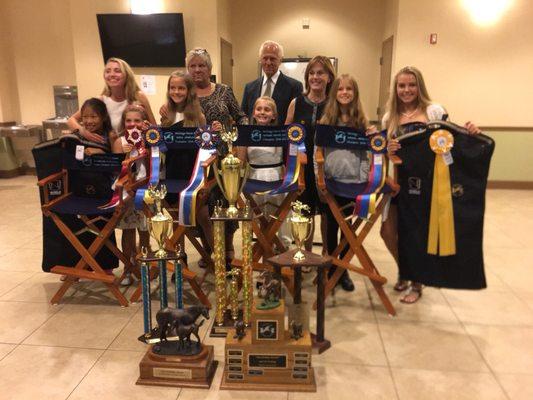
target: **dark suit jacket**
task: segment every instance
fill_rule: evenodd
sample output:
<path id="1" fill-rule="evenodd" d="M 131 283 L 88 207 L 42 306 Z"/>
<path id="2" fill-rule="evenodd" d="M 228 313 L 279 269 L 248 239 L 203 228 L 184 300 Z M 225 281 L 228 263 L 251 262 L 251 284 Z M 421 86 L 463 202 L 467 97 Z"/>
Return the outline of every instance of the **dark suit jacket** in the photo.
<path id="1" fill-rule="evenodd" d="M 297 80 L 280 73 L 280 75 L 276 83 L 272 97 L 276 103 L 278 114 L 278 124 L 283 125 L 285 121 L 288 107 L 292 99 L 295 98 L 303 92 L 303 85 Z M 255 101 L 260 97 L 263 77 L 260 77 L 254 81 L 247 83 L 245 87 L 241 107 L 247 116 L 251 117 Z"/>

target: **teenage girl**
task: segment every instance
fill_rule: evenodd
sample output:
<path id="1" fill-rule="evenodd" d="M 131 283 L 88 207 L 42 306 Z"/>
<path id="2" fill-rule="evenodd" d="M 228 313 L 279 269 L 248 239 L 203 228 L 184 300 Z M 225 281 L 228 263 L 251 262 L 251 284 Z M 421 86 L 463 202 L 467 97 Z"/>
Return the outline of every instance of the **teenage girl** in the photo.
<path id="1" fill-rule="evenodd" d="M 423 78 L 421 73 L 417 68 L 408 66 L 401 69 L 395 76 L 393 82 L 393 89 L 387 104 L 387 110 L 382 121 L 382 127 L 386 128 L 389 140 L 387 149 L 390 156 L 402 147 L 397 139 L 403 134 L 402 125 L 414 122 L 426 123 L 431 120 L 441 120 L 446 113 L 444 107 L 431 101 Z M 382 223 L 381 234 L 386 246 L 398 265 L 398 228 L 397 224 L 398 214 L 397 207 L 401 206 L 394 197 L 391 202 L 387 216 Z M 393 289 L 399 291 L 407 290 L 400 301 L 407 304 L 412 304 L 418 301 L 422 294 L 422 284 L 417 282 L 409 283 L 400 270 L 398 280 Z M 469 121 L 464 126 L 471 135 L 480 133 L 479 127 Z"/>
<path id="2" fill-rule="evenodd" d="M 149 236 L 146 218 L 143 212 L 135 210 L 133 203 L 125 213 L 121 220 L 117 225 L 117 229 L 122 229 L 122 240 L 121 238 L 122 250 L 131 263 L 136 266 L 135 258 L 137 253 L 136 238 L 136 230 L 139 232 L 140 246 L 149 248 Z M 120 125 L 121 129 L 119 138 L 122 152 L 127 153 L 135 152 L 134 146 L 126 140 L 127 131 L 135 129 L 140 133 L 148 125 L 146 112 L 141 105 L 133 104 L 126 107 L 122 116 Z M 131 272 L 128 272 L 120 284 L 126 286 L 132 283 Z M 147 174 L 144 167 L 142 173 Z M 131 154 L 132 157 L 139 154 Z M 138 169 L 137 174 L 142 172 Z"/>
<path id="3" fill-rule="evenodd" d="M 175 71 L 170 76 L 167 85 L 167 102 L 165 106 L 168 111 L 161 119 L 162 126 L 169 126 L 177 124 L 183 127 L 197 127 L 206 125 L 206 120 L 201 108 L 196 92 L 194 83 L 191 77 L 188 73 L 180 71 Z M 166 157 L 166 177 L 173 179 L 189 180 L 192 174 L 198 150 L 194 149 L 181 149 L 179 156 Z M 197 208 L 196 219 L 197 224 L 202 230 L 204 235 L 206 251 L 210 252 L 213 248 L 213 230 L 211 221 L 209 217 L 208 206 L 204 203 Z"/>
<path id="4" fill-rule="evenodd" d="M 146 96 L 140 89 L 135 80 L 134 74 L 128 63 L 121 59 L 112 57 L 106 63 L 103 76 L 104 77 L 105 85 L 100 98 L 106 105 L 111 121 L 111 125 L 116 132 L 119 132 L 121 117 L 127 105 L 137 102 L 141 104 L 145 109 L 150 123 L 155 125 L 156 122 Z M 101 143 L 101 139 L 93 135 L 80 124 L 81 120 L 81 115 L 79 110 L 69 118 L 67 123 L 72 130 L 78 129 L 81 136 L 87 140 Z"/>
<path id="5" fill-rule="evenodd" d="M 325 109 L 319 123 L 325 125 L 344 126 L 364 130 L 369 134 L 377 132 L 375 126 L 369 126 L 361 104 L 357 82 L 351 75 L 343 74 L 333 82 Z M 351 183 L 360 183 L 368 181 L 369 165 L 369 158 L 367 150 L 324 148 L 324 169 L 326 178 L 335 178 L 338 182 Z M 338 236 L 339 226 L 329 207 L 324 207 L 327 224 L 327 236 L 326 240 L 328 253 L 332 254 L 338 244 Z M 350 286 L 346 283 L 351 280 L 346 269 L 339 282 L 346 291 L 354 291 L 353 282 Z M 353 200 L 342 197 L 334 196 L 340 207 L 347 204 Z M 330 268 L 329 277 L 333 274 L 336 268 Z M 346 248 L 341 254 L 342 257 L 347 250 Z"/>

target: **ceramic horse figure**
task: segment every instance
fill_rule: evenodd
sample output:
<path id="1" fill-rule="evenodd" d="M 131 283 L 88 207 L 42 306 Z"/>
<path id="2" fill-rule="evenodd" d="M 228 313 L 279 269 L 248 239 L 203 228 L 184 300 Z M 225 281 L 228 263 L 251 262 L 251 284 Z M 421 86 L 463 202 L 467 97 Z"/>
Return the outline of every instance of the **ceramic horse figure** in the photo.
<path id="1" fill-rule="evenodd" d="M 276 308 L 280 304 L 279 300 L 281 296 L 281 284 L 279 280 L 273 278 L 272 272 L 265 270 L 260 275 L 260 279 L 264 280 L 259 290 L 258 297 L 263 299 L 263 301 L 258 307 L 258 309 L 269 309 Z"/>
<path id="2" fill-rule="evenodd" d="M 169 307 L 162 309 L 156 314 L 157 323 L 160 329 L 160 342 L 167 341 L 167 336 L 173 327 L 177 330 L 181 326 L 188 326 L 193 325 L 200 316 L 202 316 L 206 319 L 209 319 L 209 310 L 207 307 L 200 305 L 196 305 L 181 309 L 169 308 Z"/>

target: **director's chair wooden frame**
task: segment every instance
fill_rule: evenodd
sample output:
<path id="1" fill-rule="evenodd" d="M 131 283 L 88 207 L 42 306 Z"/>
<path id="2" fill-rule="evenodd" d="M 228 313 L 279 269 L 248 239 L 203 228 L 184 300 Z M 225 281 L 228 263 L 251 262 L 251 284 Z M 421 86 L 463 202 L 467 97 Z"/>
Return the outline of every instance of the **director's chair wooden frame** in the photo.
<path id="1" fill-rule="evenodd" d="M 116 189 L 120 197 L 118 205 L 112 209 L 101 211 L 98 207 L 106 204 L 110 199 L 78 199 L 69 189 L 69 170 L 65 167 L 59 172 L 51 175 L 39 181 L 38 185 L 43 191 L 44 202 L 41 207 L 44 215 L 51 218 L 58 228 L 80 255 L 80 259 L 74 267 L 58 265 L 51 268 L 51 272 L 66 276 L 66 279 L 51 300 L 51 304 L 58 304 L 72 285 L 80 278 L 102 282 L 122 306 L 128 306 L 128 301 L 119 289 L 119 284 L 125 274 L 118 278 L 111 274 L 107 274 L 104 269 L 97 261 L 95 257 L 105 245 L 125 266 L 125 270 L 133 268 L 130 261 L 109 239 L 115 228 L 126 210 L 126 205 L 123 200 L 124 193 L 128 193 L 128 201 L 132 201 L 132 190 L 146 183 L 148 178 L 136 181 L 133 172 L 133 166 L 135 162 L 144 158 L 143 156 L 123 160 L 122 165 L 128 169 L 128 174 L 116 183 Z M 62 221 L 59 215 L 62 212 L 79 215 L 78 217 L 86 226 L 79 231 L 74 232 Z M 52 198 L 49 191 L 49 183 L 61 181 L 65 191 L 57 197 Z M 76 236 L 87 231 L 95 234 L 95 239 L 87 249 Z M 105 221 L 104 227 L 100 229 L 95 225 L 99 221 Z M 73 157 L 72 153 L 68 155 L 63 142 L 63 150 L 65 157 Z"/>
<path id="2" fill-rule="evenodd" d="M 327 281 L 325 288 L 326 297 L 333 290 L 345 270 L 349 270 L 369 278 L 387 312 L 391 315 L 396 315 L 395 309 L 383 288 L 387 281 L 380 273 L 363 245 L 364 241 L 384 209 L 391 195 L 399 190 L 398 186 L 390 177 L 386 178 L 385 190 L 380 191 L 377 195 L 375 212 L 365 219 L 352 215 L 350 211 L 347 217 L 343 211 L 353 209 L 354 202 L 348 204 L 344 207 L 340 207 L 328 186 L 324 171 L 324 156 L 323 147 L 317 146 L 315 157 L 318 167 L 317 181 L 318 189 L 327 203 L 343 235 L 337 247 L 331 255 L 333 259 L 332 264 L 337 267 L 334 273 Z M 350 262 L 355 255 L 361 266 L 354 265 Z M 354 192 L 351 198 L 355 199 L 360 192 Z M 348 247 L 346 254 L 341 258 L 341 253 Z M 388 162 L 384 155 L 384 163 Z M 363 184 L 360 189 L 365 189 Z M 316 302 L 313 307 L 316 309 Z"/>
<path id="3" fill-rule="evenodd" d="M 175 261 L 182 263 L 182 274 L 184 281 L 188 282 L 191 288 L 201 303 L 210 308 L 211 304 L 207 296 L 204 292 L 201 287 L 210 269 L 214 270 L 214 264 L 210 255 L 202 245 L 198 239 L 201 234 L 195 227 L 182 225 L 178 223 L 179 215 L 179 208 L 172 207 L 165 199 L 163 202 L 164 206 L 170 213 L 174 221 L 174 230 L 172 236 L 168 238 L 165 246 L 168 251 L 175 251 L 178 243 L 185 236 L 207 263 L 206 270 L 201 278 L 198 280 L 198 274 L 190 269 L 186 260 Z M 214 178 L 210 178 L 210 167 L 217 157 L 213 154 L 205 161 L 201 163 L 205 178 L 198 191 L 196 208 L 207 201 L 208 193 L 215 183 Z M 159 184 L 165 184 L 169 193 L 180 193 L 188 184 L 188 180 L 183 180 L 166 179 L 160 181 Z M 142 287 L 140 283 L 130 298 L 130 301 L 137 302 L 142 294 Z M 170 273 L 174 272 L 174 266 L 167 262 L 167 269 Z M 148 218 L 151 216 L 149 209 L 144 206 L 144 210 Z M 173 148 L 171 144 L 167 144 L 168 150 L 175 150 L 182 147 Z"/>
<path id="4" fill-rule="evenodd" d="M 283 223 L 288 216 L 291 209 L 291 205 L 305 189 L 304 169 L 307 163 L 307 158 L 304 152 L 299 152 L 297 156 L 298 170 L 298 174 L 297 181 L 284 192 L 286 195 L 282 202 L 279 206 L 274 205 L 277 209 L 273 215 L 264 215 L 261 208 L 254 199 L 252 195 L 279 187 L 281 183 L 280 181 L 270 182 L 255 180 L 249 180 L 245 183 L 242 195 L 239 203 L 242 208 L 245 202 L 242 197 L 249 203 L 254 216 L 252 223 L 252 230 L 258 241 L 253 245 L 252 254 L 252 268 L 259 271 L 272 268 L 264 262 L 260 262 L 261 259 L 265 260 L 275 255 L 275 249 L 281 254 L 288 250 L 278 237 L 277 234 Z M 286 268 L 282 270 L 282 279 L 289 292 L 293 295 L 294 291 L 293 272 L 291 268 Z M 238 266 L 242 265 L 242 260 L 233 260 L 232 264 Z"/>

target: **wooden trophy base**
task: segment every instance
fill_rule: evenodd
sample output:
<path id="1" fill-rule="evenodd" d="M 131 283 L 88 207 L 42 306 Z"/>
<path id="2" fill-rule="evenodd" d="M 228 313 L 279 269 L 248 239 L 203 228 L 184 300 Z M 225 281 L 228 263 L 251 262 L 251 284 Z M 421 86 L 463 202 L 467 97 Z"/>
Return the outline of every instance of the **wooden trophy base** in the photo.
<path id="1" fill-rule="evenodd" d="M 316 384 L 313 367 L 311 365 L 312 344 L 309 332 L 304 332 L 304 336 L 297 340 L 290 339 L 287 331 L 280 332 L 282 342 L 260 343 L 252 339 L 250 331 L 247 331 L 247 335 L 240 340 L 234 338 L 235 331 L 231 329 L 228 333 L 226 340 L 226 360 L 220 389 L 225 390 L 285 391 L 298 392 L 316 392 Z"/>
<path id="2" fill-rule="evenodd" d="M 216 370 L 218 362 L 214 360 L 214 349 L 212 345 L 202 345 L 202 349 L 199 354 L 190 356 L 172 355 L 158 355 L 152 351 L 153 347 L 152 345 L 143 358 L 140 363 L 140 377 L 135 384 L 143 385 L 197 388 L 209 388 Z"/>
<path id="3" fill-rule="evenodd" d="M 231 312 L 228 308 L 224 314 L 224 321 L 222 325 L 218 325 L 214 319 L 209 336 L 212 337 L 217 337 L 226 338 L 227 334 L 230 329 L 234 328 L 235 320 L 231 316 Z M 242 320 L 242 310 L 239 310 L 239 312 L 237 320 Z"/>

